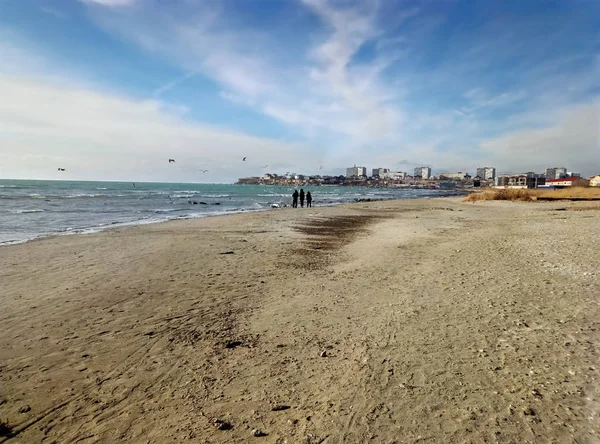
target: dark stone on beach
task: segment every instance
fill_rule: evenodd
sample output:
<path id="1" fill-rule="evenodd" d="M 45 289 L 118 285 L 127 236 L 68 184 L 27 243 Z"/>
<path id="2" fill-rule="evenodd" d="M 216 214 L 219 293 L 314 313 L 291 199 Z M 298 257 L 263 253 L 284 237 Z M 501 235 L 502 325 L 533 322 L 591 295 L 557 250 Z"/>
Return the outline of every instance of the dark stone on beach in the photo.
<path id="1" fill-rule="evenodd" d="M 227 252 L 223 252 L 219 254 L 226 255 L 234 254 L 234 252 L 232 251 L 225 251 Z"/>
<path id="2" fill-rule="evenodd" d="M 326 351 L 322 351 L 320 354 L 320 357 L 324 357 L 323 358 L 328 356 Z"/>
<path id="3" fill-rule="evenodd" d="M 259 429 L 252 429 L 251 434 L 252 436 L 257 437 L 263 437 L 268 435 Z"/>
<path id="4" fill-rule="evenodd" d="M 0 420 L 0 437 L 12 437 L 13 435 L 12 431 L 12 427 L 6 422 L 4 420 Z"/>
<path id="5" fill-rule="evenodd" d="M 203 201 L 199 202 L 200 205 L 209 205 L 205 202 L 201 202 Z"/>
<path id="6" fill-rule="evenodd" d="M 19 408 L 19 413 L 23 413 L 22 414 L 29 412 L 31 409 L 29 405 L 25 405 Z"/>
<path id="7" fill-rule="evenodd" d="M 274 411 L 281 411 L 290 409 L 291 407 L 287 405 L 274 405 L 271 410 Z"/>
<path id="8" fill-rule="evenodd" d="M 240 341 L 230 341 L 225 344 L 225 348 L 232 349 L 242 345 L 242 342 Z"/>
<path id="9" fill-rule="evenodd" d="M 213 205 L 221 205 L 218 201 L 217 203 L 213 203 Z"/>
<path id="10" fill-rule="evenodd" d="M 229 422 L 219 419 L 214 419 L 213 421 L 213 425 L 219 430 L 229 430 L 233 428 L 233 427 Z"/>
<path id="11" fill-rule="evenodd" d="M 536 412 L 531 408 L 526 408 L 523 413 L 524 413 L 525 416 L 536 416 Z"/>

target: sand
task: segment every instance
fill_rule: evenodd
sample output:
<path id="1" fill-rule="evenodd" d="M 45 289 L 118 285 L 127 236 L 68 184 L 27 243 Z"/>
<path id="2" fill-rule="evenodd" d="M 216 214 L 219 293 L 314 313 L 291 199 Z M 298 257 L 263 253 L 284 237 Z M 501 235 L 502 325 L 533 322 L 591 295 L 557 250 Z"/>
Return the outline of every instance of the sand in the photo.
<path id="1" fill-rule="evenodd" d="M 13 432 L 0 443 L 156 443 L 179 442 L 216 443 L 244 442 L 285 443 L 600 443 L 598 348 L 600 330 L 599 211 L 571 211 L 587 204 L 486 202 L 473 204 L 454 199 L 364 203 L 327 208 L 293 209 L 147 225 L 87 235 L 63 236 L 0 248 L 0 417 Z"/>

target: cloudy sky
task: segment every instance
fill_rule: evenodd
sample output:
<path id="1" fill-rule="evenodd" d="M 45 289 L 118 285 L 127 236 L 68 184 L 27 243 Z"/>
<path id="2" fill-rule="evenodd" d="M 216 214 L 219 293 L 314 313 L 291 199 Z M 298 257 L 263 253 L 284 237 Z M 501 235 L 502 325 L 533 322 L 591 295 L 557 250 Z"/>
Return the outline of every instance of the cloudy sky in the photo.
<path id="1" fill-rule="evenodd" d="M 526 1 L 256 0 L 0 0 L 0 178 L 79 179 L 194 182 L 230 182 L 239 177 L 269 172 L 340 173 L 353 164 L 407 171 L 418 165 L 430 165 L 434 171 L 464 171 L 474 173 L 476 166 L 496 166 L 499 172 L 541 171 L 548 166 L 563 166 L 586 175 L 600 172 L 600 1 Z"/>

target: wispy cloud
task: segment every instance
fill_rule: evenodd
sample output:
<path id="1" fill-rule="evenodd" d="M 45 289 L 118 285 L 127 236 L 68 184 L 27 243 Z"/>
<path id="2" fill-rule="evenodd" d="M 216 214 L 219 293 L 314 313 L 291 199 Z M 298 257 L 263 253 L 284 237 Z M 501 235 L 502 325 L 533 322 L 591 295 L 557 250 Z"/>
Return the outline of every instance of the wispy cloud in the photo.
<path id="1" fill-rule="evenodd" d="M 63 11 L 50 7 L 45 6 L 40 8 L 43 12 L 52 16 L 59 19 L 68 19 L 69 17 L 70 16 Z"/>
<path id="2" fill-rule="evenodd" d="M 198 72 L 191 72 L 184 75 L 174 79 L 166 83 L 160 87 L 155 90 L 152 95 L 155 97 L 158 97 L 188 80 L 198 75 Z"/>
<path id="3" fill-rule="evenodd" d="M 78 0 L 81 2 L 91 4 L 96 4 L 104 6 L 112 7 L 123 6 L 128 6 L 138 2 L 138 0 Z"/>
<path id="4" fill-rule="evenodd" d="M 251 105 L 254 109 L 287 125 L 303 128 L 309 136 L 321 132 L 329 132 L 351 138 L 356 143 L 388 135 L 399 121 L 400 111 L 386 104 L 395 95 L 381 80 L 381 72 L 397 59 L 396 48 L 387 51 L 380 50 L 377 59 L 358 64 L 353 58 L 365 43 L 381 35 L 376 23 L 377 5 L 366 3 L 358 7 L 334 7 L 331 2 L 319 0 L 306 0 L 305 6 L 320 19 L 326 30 L 324 34 L 315 34 L 311 44 L 282 64 L 280 44 L 263 33 L 237 26 L 235 30 L 223 26 L 225 13 L 213 8 L 197 9 L 188 18 L 173 17 L 164 9 L 157 13 L 151 9 L 129 13 L 119 10 L 101 12 L 94 16 L 100 26 L 112 33 L 117 33 L 141 45 L 146 49 L 161 54 L 185 70 L 201 73 L 217 82 L 222 88 L 221 96 L 235 103 Z"/>

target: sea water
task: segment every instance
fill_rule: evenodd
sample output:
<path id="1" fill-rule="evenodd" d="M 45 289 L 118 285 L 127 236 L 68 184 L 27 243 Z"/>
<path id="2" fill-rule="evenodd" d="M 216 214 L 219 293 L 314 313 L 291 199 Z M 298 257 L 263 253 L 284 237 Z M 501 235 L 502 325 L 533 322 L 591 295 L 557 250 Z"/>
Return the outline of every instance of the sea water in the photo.
<path id="1" fill-rule="evenodd" d="M 157 222 L 175 219 L 222 215 L 234 212 L 268 210 L 274 205 L 290 205 L 294 187 L 212 184 L 103 182 L 10 180 L 0 180 L 0 244 L 20 242 L 48 235 L 92 232 L 115 226 Z M 383 199 L 396 199 L 443 196 L 453 194 L 446 191 L 415 189 L 384 189 L 324 186 L 320 187 L 304 187 L 304 191 L 311 191 L 314 205 L 332 205 L 354 201 L 360 198 Z"/>

